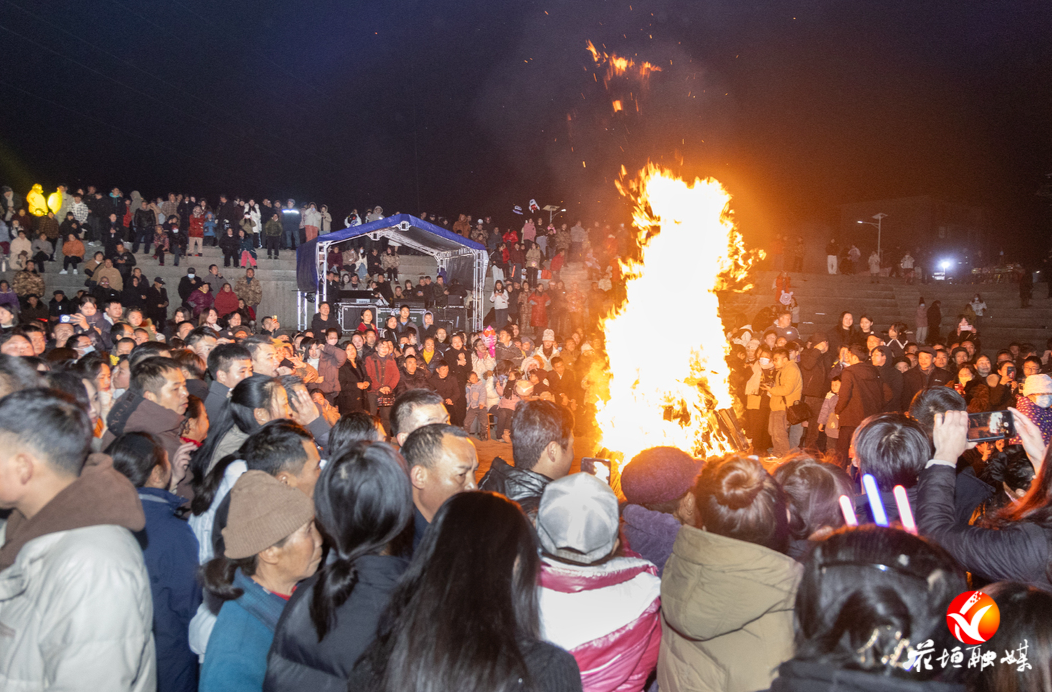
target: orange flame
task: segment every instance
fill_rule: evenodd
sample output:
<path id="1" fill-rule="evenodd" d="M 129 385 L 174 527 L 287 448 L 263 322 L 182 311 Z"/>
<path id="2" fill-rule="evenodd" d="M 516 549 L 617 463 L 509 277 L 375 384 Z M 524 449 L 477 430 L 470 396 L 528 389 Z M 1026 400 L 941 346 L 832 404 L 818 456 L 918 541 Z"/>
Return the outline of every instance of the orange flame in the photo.
<path id="1" fill-rule="evenodd" d="M 658 72 L 662 71 L 660 67 L 645 61 L 638 64 L 632 59 L 599 51 L 589 39 L 585 48 L 590 52 L 596 65 L 606 65 L 606 74 L 604 78 L 604 85 L 608 86 L 612 78 L 626 75 L 630 73 L 645 82 L 653 72 Z"/>
<path id="2" fill-rule="evenodd" d="M 654 446 L 673 446 L 699 457 L 730 452 L 733 448 L 719 428 L 713 415 L 716 409 L 733 407 L 725 356 L 728 349 L 716 292 L 742 283 L 752 262 L 731 219 L 728 194 L 715 179 L 687 181 L 651 164 L 630 184 L 617 183 L 622 194 L 634 200 L 633 222 L 642 251 L 641 261 L 622 263 L 627 298 L 617 311 L 602 323 L 609 362 L 609 393 L 598 404 L 597 422 L 602 434 L 602 446 L 623 453 L 626 462 L 641 451 Z M 689 281 L 706 289 L 686 304 L 673 296 L 678 281 Z M 659 340 L 657 349 L 644 335 L 655 329 L 673 329 L 675 337 Z"/>

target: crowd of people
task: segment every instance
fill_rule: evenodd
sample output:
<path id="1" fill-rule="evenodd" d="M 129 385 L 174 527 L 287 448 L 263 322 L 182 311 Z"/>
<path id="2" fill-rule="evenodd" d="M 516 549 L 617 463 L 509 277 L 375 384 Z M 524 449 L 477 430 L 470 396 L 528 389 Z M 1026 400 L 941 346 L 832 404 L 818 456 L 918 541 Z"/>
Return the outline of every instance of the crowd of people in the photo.
<path id="1" fill-rule="evenodd" d="M 882 331 L 867 318 L 844 314 L 832 330 L 801 338 L 790 310 L 767 310 L 730 335 L 728 361 L 750 449 L 703 460 L 671 447 L 647 448 L 606 480 L 573 468 L 596 405 L 590 379 L 603 371 L 603 336 L 594 332 L 585 298 L 561 316 L 537 318 L 538 302 L 549 309 L 554 257 L 567 250 L 583 262 L 592 248 L 587 232 L 562 248 L 556 230 L 534 267 L 539 237 L 528 238 L 523 263 L 494 263 L 506 281 L 540 282 L 517 311 L 496 290 L 484 330 L 466 334 L 395 304 L 391 316 L 365 311 L 358 325 L 339 325 L 331 305 L 322 302 L 307 331 L 285 331 L 272 315 L 257 318 L 217 266 L 181 279 L 178 304 L 124 304 L 122 292 L 56 298 L 60 312 L 0 296 L 0 684 L 3 689 L 252 690 L 726 690 L 1042 690 L 1052 676 L 1050 441 L 1052 400 L 1049 354 L 1018 344 L 990 358 L 983 353 L 976 322 L 963 315 L 950 336 L 916 334 L 899 322 Z M 1001 629 L 981 647 L 961 647 L 945 623 L 948 604 L 968 588 L 983 588 L 1001 607 Z M 1012 412 L 1013 434 L 977 445 L 969 442 L 968 412 Z M 506 450 L 479 479 L 479 441 L 499 439 Z M 134 279 L 103 259 L 96 286 Z M 866 473 L 875 480 L 882 509 L 860 489 Z M 896 486 L 904 488 L 916 526 L 900 513 Z M 600 252 L 599 266 L 626 250 L 611 243 Z M 372 279 L 400 279 L 390 260 Z"/>
<path id="2" fill-rule="evenodd" d="M 1041 350 L 1033 344 L 1014 342 L 992 354 L 983 353 L 979 325 L 987 305 L 979 294 L 954 318 L 952 333 L 943 335 L 940 300 L 927 307 L 921 297 L 914 329 L 899 321 L 882 330 L 867 316 L 844 312 L 830 331 L 816 332 L 804 339 L 794 325 L 792 310 L 782 305 L 761 310 L 753 320 L 730 333 L 732 381 L 746 432 L 755 453 L 782 455 L 800 448 L 815 449 L 847 459 L 854 429 L 875 413 L 907 413 L 917 393 L 934 386 L 945 386 L 960 395 L 963 409 L 973 413 L 1005 410 L 1014 406 L 1043 429 L 1052 426 L 1052 387 L 1050 355 L 1052 339 Z"/>

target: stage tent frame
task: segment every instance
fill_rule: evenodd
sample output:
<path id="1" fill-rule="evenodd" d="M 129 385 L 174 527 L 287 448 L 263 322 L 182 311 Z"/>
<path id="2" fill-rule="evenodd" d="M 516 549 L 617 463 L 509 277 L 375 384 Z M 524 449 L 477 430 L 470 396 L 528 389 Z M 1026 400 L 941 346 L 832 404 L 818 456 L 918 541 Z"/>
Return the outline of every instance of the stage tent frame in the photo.
<path id="1" fill-rule="evenodd" d="M 399 214 L 362 225 L 337 230 L 300 245 L 297 249 L 298 329 L 305 329 L 308 323 L 307 306 L 311 294 L 316 295 L 315 305 L 328 300 L 325 276 L 329 246 L 366 235 L 373 241 L 386 238 L 399 245 L 411 248 L 433 257 L 440 268 L 445 270 L 450 283 L 454 279 L 469 289 L 472 329 L 477 332 L 483 328 L 483 294 L 489 257 L 486 248 L 477 242 L 408 214 Z"/>

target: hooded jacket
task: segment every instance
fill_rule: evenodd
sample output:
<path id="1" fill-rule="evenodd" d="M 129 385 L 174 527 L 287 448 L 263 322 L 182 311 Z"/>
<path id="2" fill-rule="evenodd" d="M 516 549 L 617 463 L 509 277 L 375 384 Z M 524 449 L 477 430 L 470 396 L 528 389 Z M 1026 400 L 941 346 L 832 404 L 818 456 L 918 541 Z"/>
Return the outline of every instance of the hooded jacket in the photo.
<path id="1" fill-rule="evenodd" d="M 691 526 L 684 526 L 680 530 L 663 574 L 661 591 L 663 626 L 657 679 L 662 692 L 748 692 L 768 688 L 778 666 L 793 656 L 793 607 L 803 567 L 790 557 L 757 545 L 707 532 Z"/>
<path id="2" fill-rule="evenodd" d="M 6 692 L 51 689 L 154 691 L 156 676 L 150 584 L 141 549 L 130 531 L 142 530 L 146 522 L 134 486 L 113 467 L 109 456 L 92 454 L 80 476 L 28 521 L 16 510 L 0 530 L 0 571 L 0 688 Z"/>
<path id="3" fill-rule="evenodd" d="M 868 417 L 882 411 L 885 403 L 890 397 L 890 388 L 885 392 L 886 385 L 881 381 L 879 373 L 875 366 L 869 363 L 860 362 L 845 368 L 841 375 L 841 388 L 835 411 L 839 417 L 840 427 L 857 427 Z"/>
<path id="4" fill-rule="evenodd" d="M 585 692 L 640 691 L 657 663 L 661 637 L 660 594 L 661 582 L 654 565 L 638 557 L 618 557 L 598 565 L 572 565 L 546 558 L 542 560 L 539 592 L 542 638 L 570 652 L 578 663 Z"/>
<path id="5" fill-rule="evenodd" d="M 131 432 L 145 432 L 156 435 L 168 454 L 170 459 L 174 459 L 181 444 L 180 434 L 184 420 L 184 416 L 147 399 L 140 394 L 129 390 L 114 403 L 107 418 L 107 430 L 102 439 L 102 447 L 105 448 L 119 436 Z"/>

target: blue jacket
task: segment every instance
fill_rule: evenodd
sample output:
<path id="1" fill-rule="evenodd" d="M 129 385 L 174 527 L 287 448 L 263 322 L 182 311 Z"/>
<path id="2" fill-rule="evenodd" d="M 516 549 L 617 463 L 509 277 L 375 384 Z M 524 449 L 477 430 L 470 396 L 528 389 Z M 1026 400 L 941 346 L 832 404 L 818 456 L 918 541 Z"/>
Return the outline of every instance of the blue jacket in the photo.
<path id="1" fill-rule="evenodd" d="M 188 636 L 189 624 L 202 600 L 201 589 L 196 579 L 198 542 L 188 524 L 174 513 L 186 500 L 162 489 L 138 488 L 146 520 L 146 527 L 135 535 L 143 549 L 144 559 L 149 576 L 153 607 L 153 624 L 157 661 L 157 688 L 159 692 L 193 692 L 197 690 L 198 676 L 198 657 L 189 649 Z"/>
<path id="2" fill-rule="evenodd" d="M 286 604 L 284 599 L 268 591 L 238 570 L 233 583 L 244 592 L 240 598 L 223 604 L 209 639 L 201 674 L 199 692 L 261 692 L 265 678 L 268 652 L 271 646 L 278 621 Z"/>

